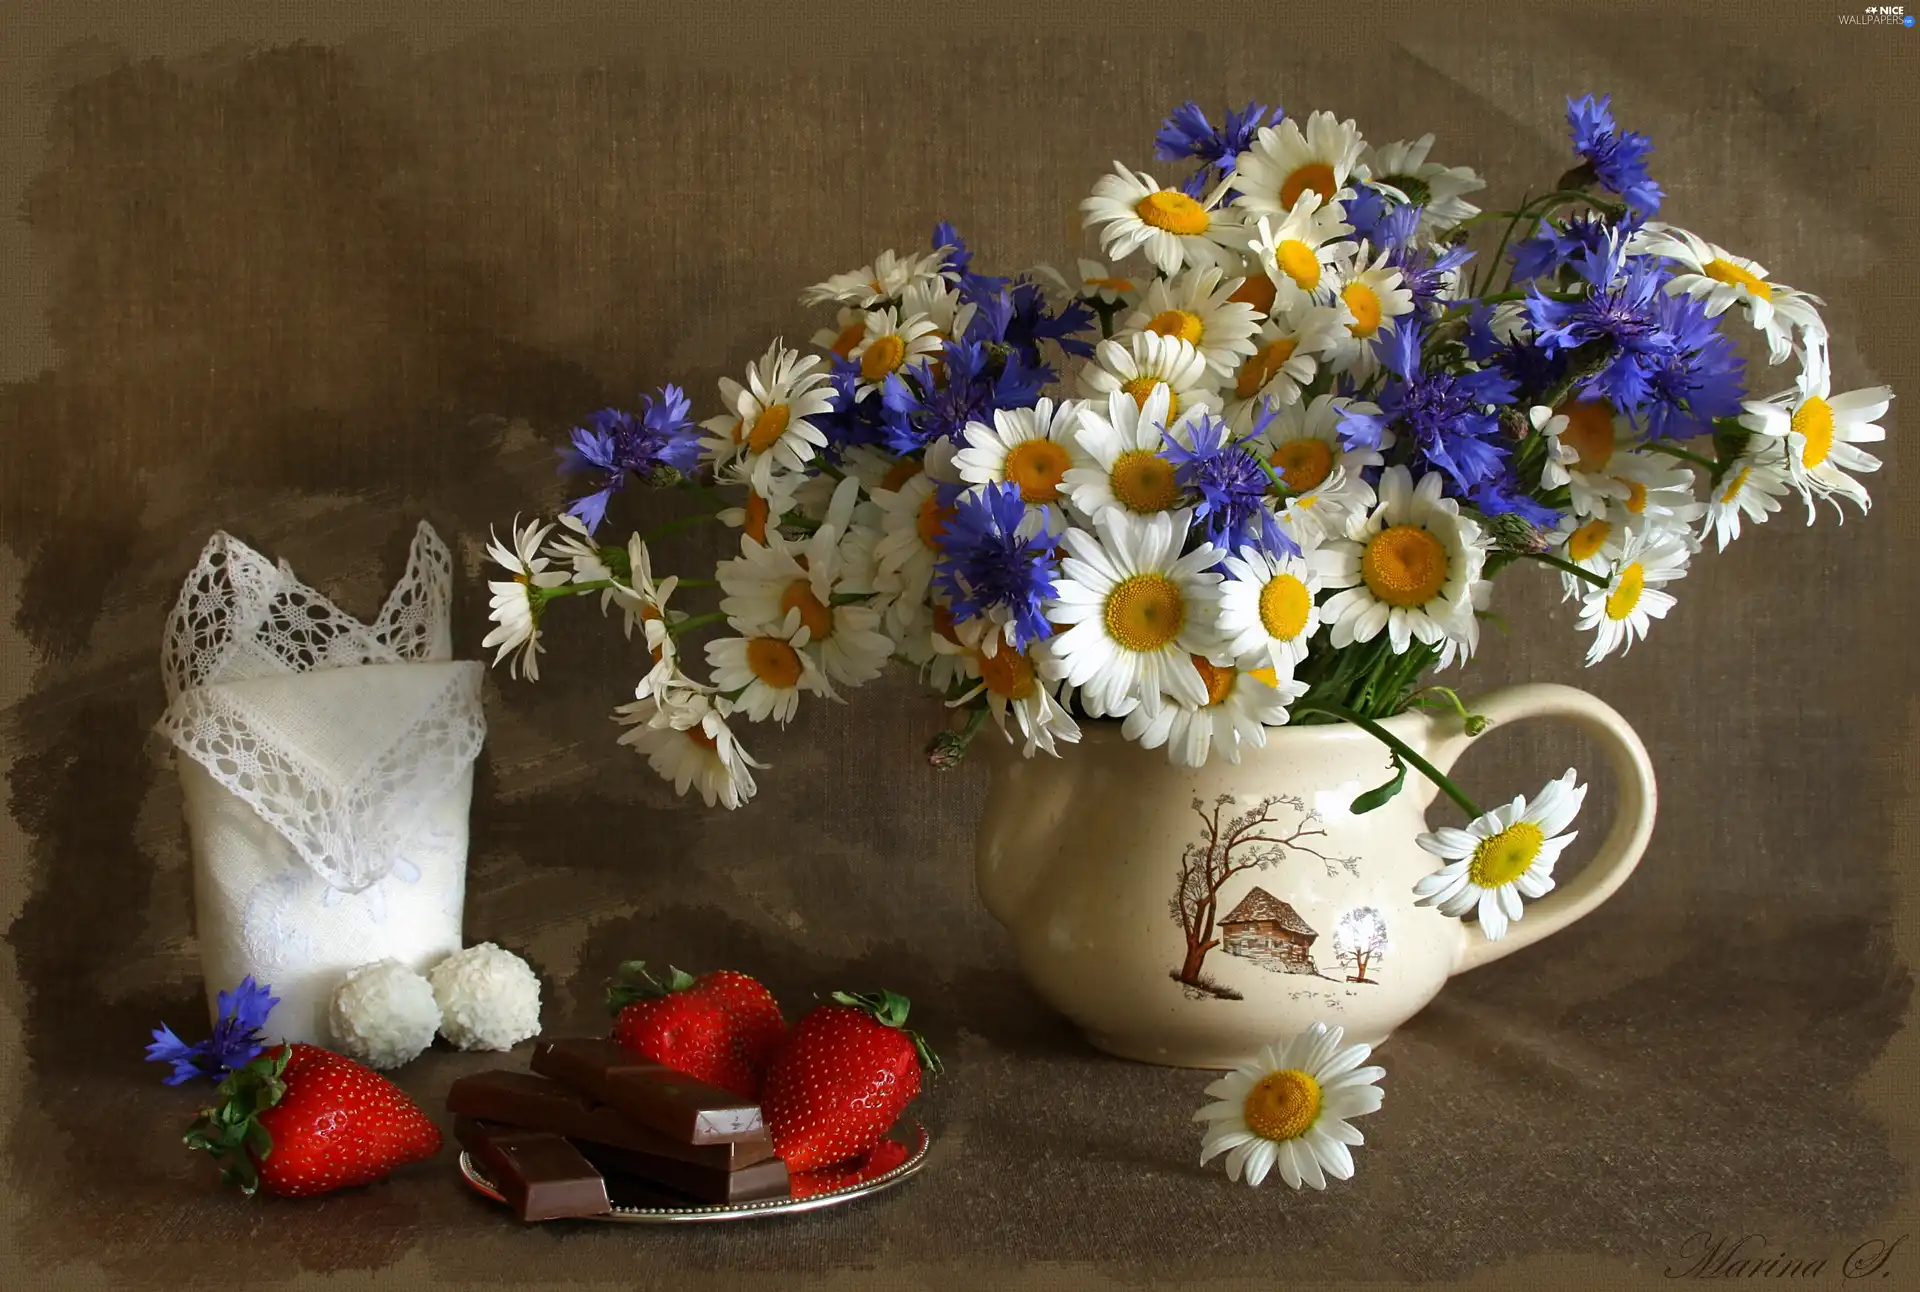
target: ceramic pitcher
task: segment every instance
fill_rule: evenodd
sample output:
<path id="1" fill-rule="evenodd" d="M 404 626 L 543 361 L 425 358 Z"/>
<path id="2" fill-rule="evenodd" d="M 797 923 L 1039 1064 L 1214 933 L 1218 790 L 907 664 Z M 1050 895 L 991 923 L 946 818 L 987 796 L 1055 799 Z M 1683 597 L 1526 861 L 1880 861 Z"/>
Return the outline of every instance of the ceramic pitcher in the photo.
<path id="1" fill-rule="evenodd" d="M 1415 845 L 1436 787 L 1411 768 L 1401 793 L 1370 813 L 1352 814 L 1351 801 L 1389 778 L 1389 750 L 1370 733 L 1343 723 L 1269 730 L 1266 748 L 1244 750 L 1237 766 L 1215 757 L 1202 769 L 1183 768 L 1121 737 L 1118 723 L 1088 723 L 1080 746 L 1026 761 L 991 739 L 991 784 L 977 838 L 977 882 L 989 911 L 1012 932 L 1024 972 L 1041 997 L 1079 1026 L 1096 1047 L 1121 1057 L 1175 1066 L 1223 1068 L 1315 1021 L 1342 1024 L 1351 1039 L 1377 1044 L 1432 999 L 1450 977 L 1524 948 L 1586 915 L 1615 891 L 1636 865 L 1652 832 L 1656 803 L 1655 779 L 1643 744 L 1617 711 L 1583 691 L 1559 685 L 1525 685 L 1496 691 L 1468 707 L 1489 719 L 1488 731 L 1530 716 L 1566 718 L 1598 739 L 1612 764 L 1619 793 L 1616 814 L 1592 862 L 1537 902 L 1496 941 L 1471 924 L 1415 904 L 1414 883 L 1442 863 Z M 1472 741 L 1458 717 L 1406 712 L 1381 724 L 1445 773 Z M 1582 817 L 1573 827 L 1588 833 L 1606 824 Z"/>

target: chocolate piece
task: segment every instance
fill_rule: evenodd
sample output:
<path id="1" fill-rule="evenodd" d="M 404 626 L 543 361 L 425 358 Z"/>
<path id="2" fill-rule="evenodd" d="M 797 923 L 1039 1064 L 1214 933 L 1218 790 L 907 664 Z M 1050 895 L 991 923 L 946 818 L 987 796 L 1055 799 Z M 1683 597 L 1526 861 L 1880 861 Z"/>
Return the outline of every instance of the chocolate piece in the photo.
<path id="1" fill-rule="evenodd" d="M 491 1182 L 524 1222 L 606 1215 L 612 1208 L 601 1173 L 566 1138 L 552 1133 L 492 1125 L 465 1117 L 456 1121 L 456 1136 Z"/>
<path id="2" fill-rule="evenodd" d="M 790 1186 L 786 1164 L 776 1157 L 730 1172 L 665 1157 L 584 1142 L 578 1146 L 585 1157 L 611 1179 L 632 1177 L 673 1190 L 701 1203 L 734 1203 L 789 1196 Z"/>
<path id="3" fill-rule="evenodd" d="M 577 1141 L 600 1143 L 720 1171 L 736 1170 L 773 1157 L 772 1143 L 764 1134 L 727 1143 L 698 1146 L 680 1143 L 593 1100 L 591 1096 L 549 1078 L 526 1072 L 496 1070 L 457 1079 L 449 1091 L 447 1107 L 452 1114 L 565 1136 Z"/>
<path id="4" fill-rule="evenodd" d="M 707 1146 L 766 1134 L 760 1108 L 750 1101 L 667 1067 L 641 1059 L 612 1040 L 601 1038 L 568 1038 L 537 1042 L 530 1065 L 535 1072 L 557 1079 L 630 1117 L 683 1143 Z"/>

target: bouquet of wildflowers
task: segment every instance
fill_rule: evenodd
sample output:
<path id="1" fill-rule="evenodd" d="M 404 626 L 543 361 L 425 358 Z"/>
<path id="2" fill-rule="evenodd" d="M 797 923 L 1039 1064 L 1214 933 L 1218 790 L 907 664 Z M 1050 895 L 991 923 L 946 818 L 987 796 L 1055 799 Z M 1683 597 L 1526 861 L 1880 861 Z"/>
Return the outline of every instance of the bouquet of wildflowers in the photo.
<path id="1" fill-rule="evenodd" d="M 1116 719 L 1126 736 L 1187 766 L 1239 755 L 1286 722 L 1359 722 L 1479 811 L 1373 721 L 1416 704 L 1460 702 L 1424 676 L 1473 654 L 1499 573 L 1545 565 L 1579 604 L 1590 664 L 1628 647 L 1674 607 L 1673 587 L 1709 539 L 1720 549 L 1797 493 L 1812 521 L 1822 501 L 1865 508 L 1887 388 L 1832 393 L 1821 301 L 1687 230 L 1660 222 L 1646 136 L 1617 128 L 1605 97 L 1568 103 L 1575 167 L 1509 210 L 1480 210 L 1481 177 L 1432 159 L 1434 137 L 1379 145 L 1325 111 L 1301 121 L 1256 103 L 1216 124 L 1191 102 L 1166 119 L 1154 156 L 1192 169 L 1172 185 L 1116 162 L 1081 205 L 1109 261 L 995 278 L 976 269 L 965 241 L 943 223 L 925 254 L 884 254 L 803 294 L 826 312 L 809 350 L 776 340 L 700 424 L 677 386 L 574 431 L 566 463 L 592 485 L 556 522 L 519 526 L 491 551 L 508 575 L 493 584 L 496 658 L 535 678 L 543 615 L 557 598 L 598 593 L 646 650 L 621 737 L 682 791 L 735 808 L 755 792 L 742 724 L 791 721 L 804 702 L 839 700 L 895 663 L 914 670 L 965 716 L 929 746 L 936 763 L 951 763 L 988 720 L 1029 757 L 1076 741 L 1085 720 Z M 644 534 L 617 545 L 602 538 L 614 496 L 633 483 L 711 486 L 740 546 L 706 581 L 718 608 L 689 616 L 674 596 L 697 585 L 655 574 Z M 1550 783 L 1525 815 L 1551 835 L 1580 801 L 1570 777 Z M 715 628 L 698 661 L 687 634 Z"/>

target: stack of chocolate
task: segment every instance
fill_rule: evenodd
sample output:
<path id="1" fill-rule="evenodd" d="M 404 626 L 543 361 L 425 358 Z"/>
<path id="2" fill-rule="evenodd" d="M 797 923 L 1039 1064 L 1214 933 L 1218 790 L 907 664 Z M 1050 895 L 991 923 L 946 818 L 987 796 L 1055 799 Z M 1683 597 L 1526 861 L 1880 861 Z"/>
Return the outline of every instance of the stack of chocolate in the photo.
<path id="1" fill-rule="evenodd" d="M 540 1040 L 534 1049 L 530 1072 L 496 1070 L 456 1080 L 447 1097 L 457 1139 L 524 1221 L 603 1215 L 615 1205 L 653 1207 L 742 1202 L 790 1196 L 786 1165 L 776 1157 L 757 1104 L 637 1056 L 607 1038 Z"/>

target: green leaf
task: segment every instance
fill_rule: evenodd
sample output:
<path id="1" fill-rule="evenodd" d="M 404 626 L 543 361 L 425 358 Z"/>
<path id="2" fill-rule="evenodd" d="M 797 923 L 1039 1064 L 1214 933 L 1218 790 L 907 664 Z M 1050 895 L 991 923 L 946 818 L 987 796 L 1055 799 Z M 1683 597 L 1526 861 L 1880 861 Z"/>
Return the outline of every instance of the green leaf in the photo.
<path id="1" fill-rule="evenodd" d="M 1396 772 L 1388 782 L 1355 798 L 1350 805 L 1350 811 L 1356 815 L 1362 815 L 1381 807 L 1397 795 L 1404 786 L 1407 772 L 1406 765 L 1396 751 L 1390 757 Z"/>
<path id="2" fill-rule="evenodd" d="M 607 988 L 605 1002 L 610 1015 L 616 1016 L 628 1005 L 639 1001 L 657 998 L 692 987 L 696 981 L 694 976 L 669 965 L 667 981 L 663 983 L 647 969 L 647 962 L 636 960 L 622 963 L 617 969 Z"/>

